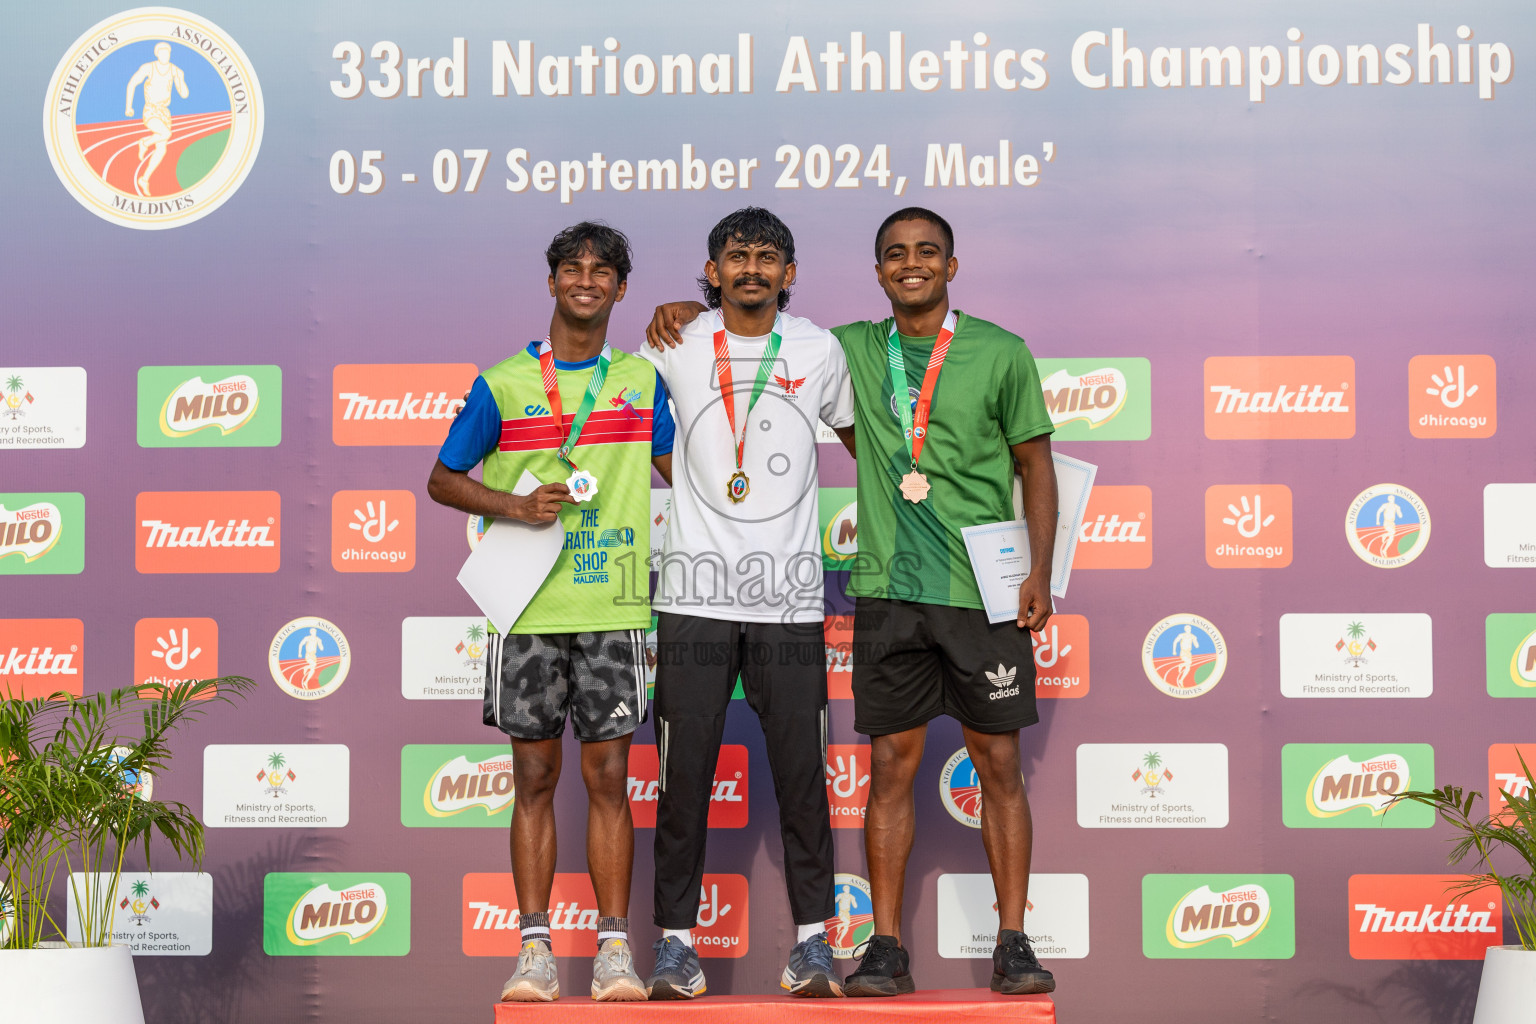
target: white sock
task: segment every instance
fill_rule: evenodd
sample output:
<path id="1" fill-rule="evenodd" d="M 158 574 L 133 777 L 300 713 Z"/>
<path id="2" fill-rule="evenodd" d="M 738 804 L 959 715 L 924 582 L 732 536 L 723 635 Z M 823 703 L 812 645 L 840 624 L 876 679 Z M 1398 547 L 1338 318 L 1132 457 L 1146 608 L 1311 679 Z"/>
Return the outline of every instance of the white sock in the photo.
<path id="1" fill-rule="evenodd" d="M 690 930 L 663 929 L 663 938 L 673 938 L 682 942 L 691 948 L 694 944 Z"/>
<path id="2" fill-rule="evenodd" d="M 825 931 L 825 925 L 822 921 L 815 923 L 798 925 L 796 943 L 798 944 L 812 938 Z"/>
<path id="3" fill-rule="evenodd" d="M 534 940 L 541 941 L 547 945 L 551 945 L 550 930 L 546 927 L 540 927 L 533 926 L 520 929 L 520 935 L 521 941 L 525 942 Z"/>

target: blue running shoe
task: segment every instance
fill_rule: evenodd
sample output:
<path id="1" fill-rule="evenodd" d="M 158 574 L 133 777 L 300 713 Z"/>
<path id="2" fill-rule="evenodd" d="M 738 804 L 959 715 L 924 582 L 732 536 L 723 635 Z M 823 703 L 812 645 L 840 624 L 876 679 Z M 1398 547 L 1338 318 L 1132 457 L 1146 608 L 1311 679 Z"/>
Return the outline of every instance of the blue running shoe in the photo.
<path id="1" fill-rule="evenodd" d="M 789 955 L 788 963 L 781 977 L 781 985 L 791 996 L 806 997 L 842 997 L 843 991 L 833 968 L 833 955 L 825 931 L 794 946 Z"/>
<path id="2" fill-rule="evenodd" d="M 655 969 L 646 986 L 649 1000 L 691 999 L 706 992 L 705 980 L 697 954 L 693 947 L 676 938 L 666 937 L 653 944 L 656 955 Z"/>

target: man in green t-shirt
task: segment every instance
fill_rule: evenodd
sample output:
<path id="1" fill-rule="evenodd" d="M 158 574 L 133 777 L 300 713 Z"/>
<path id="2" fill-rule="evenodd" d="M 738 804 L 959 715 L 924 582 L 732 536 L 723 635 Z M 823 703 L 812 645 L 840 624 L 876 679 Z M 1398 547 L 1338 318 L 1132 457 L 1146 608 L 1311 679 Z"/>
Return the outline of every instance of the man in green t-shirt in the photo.
<path id="1" fill-rule="evenodd" d="M 554 791 L 562 770 L 562 738 L 568 717 L 581 744 L 580 767 L 587 798 L 587 862 L 599 916 L 591 995 L 602 1001 L 645 1000 L 648 992 L 635 971 L 627 936 L 634 830 L 627 795 L 627 763 L 632 734 L 645 717 L 644 631 L 650 620 L 643 545 L 648 531 L 652 466 L 669 480 L 673 431 L 664 385 L 651 364 L 608 346 L 607 331 L 612 308 L 624 295 L 632 258 L 626 236 L 607 225 L 585 221 L 559 232 L 545 252 L 554 307 L 545 340 L 531 342 L 477 376 L 430 473 L 427 491 L 434 501 L 476 515 L 550 525 L 564 534 L 563 551 L 506 635 L 492 634 L 488 645 L 484 720 L 510 737 L 516 798 L 510 829 L 521 947 L 517 969 L 502 987 L 501 1001 L 552 1001 L 560 996 L 549 919 L 556 850 Z M 514 493 L 529 475 L 539 484 L 526 494 Z M 482 480 L 468 475 L 479 464 Z"/>
<path id="2" fill-rule="evenodd" d="M 959 719 L 982 794 L 982 836 L 996 890 L 1000 926 L 993 958 L 992 990 L 1012 994 L 1054 991 L 1054 978 L 1036 959 L 1023 930 L 1033 829 L 1020 769 L 1018 729 L 1036 723 L 1031 631 L 1043 629 L 1052 612 L 1049 581 L 1058 506 L 1049 438 L 1052 428 L 1032 354 L 1017 335 L 950 308 L 947 286 L 958 270 L 951 227 L 933 211 L 908 207 L 888 217 L 876 233 L 876 276 L 892 305 L 892 318 L 832 328 L 845 350 L 855 392 L 860 547 L 848 589 L 856 598 L 853 663 L 855 729 L 872 737 L 872 778 L 864 830 L 875 930 L 859 966 L 843 983 L 847 996 L 895 995 L 916 990 L 900 933 L 905 871 L 916 829 L 912 787 L 921 761 L 927 722 L 943 713 Z M 1032 568 L 1020 588 L 1017 620 L 995 624 L 988 622 L 962 537 L 962 527 L 1013 520 L 1012 488 L 1015 469 L 1022 477 Z M 660 306 L 647 333 L 653 344 L 675 342 L 677 325 L 696 316 L 695 303 Z"/>

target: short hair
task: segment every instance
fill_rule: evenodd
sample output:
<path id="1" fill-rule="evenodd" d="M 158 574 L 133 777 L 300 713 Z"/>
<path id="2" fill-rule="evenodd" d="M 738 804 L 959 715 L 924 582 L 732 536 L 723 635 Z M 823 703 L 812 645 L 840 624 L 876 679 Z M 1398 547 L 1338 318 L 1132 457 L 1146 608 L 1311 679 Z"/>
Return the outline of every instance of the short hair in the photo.
<path id="1" fill-rule="evenodd" d="M 620 283 L 625 282 L 632 267 L 630 242 L 623 232 L 597 221 L 584 221 L 560 231 L 550 243 L 545 254 L 551 276 L 562 262 L 578 260 L 587 249 L 600 261 L 612 267 L 617 274 Z"/>
<path id="2" fill-rule="evenodd" d="M 954 233 L 949 223 L 939 215 L 928 209 L 914 206 L 901 209 L 887 216 L 877 230 L 875 241 L 875 250 L 877 264 L 882 258 L 883 240 L 886 233 L 894 224 L 909 221 L 927 221 L 938 228 L 943 237 L 946 249 L 946 259 L 954 255 Z"/>
<path id="3" fill-rule="evenodd" d="M 708 236 L 708 259 L 716 263 L 727 245 L 733 241 L 749 244 L 768 245 L 783 251 L 786 266 L 795 263 L 795 246 L 792 232 L 782 220 L 765 208 L 748 206 L 729 214 L 717 223 Z M 708 308 L 717 309 L 721 306 L 721 289 L 710 284 L 707 276 L 702 275 L 697 279 Z M 779 290 L 776 307 L 781 311 L 788 307 L 790 296 L 788 288 Z"/>

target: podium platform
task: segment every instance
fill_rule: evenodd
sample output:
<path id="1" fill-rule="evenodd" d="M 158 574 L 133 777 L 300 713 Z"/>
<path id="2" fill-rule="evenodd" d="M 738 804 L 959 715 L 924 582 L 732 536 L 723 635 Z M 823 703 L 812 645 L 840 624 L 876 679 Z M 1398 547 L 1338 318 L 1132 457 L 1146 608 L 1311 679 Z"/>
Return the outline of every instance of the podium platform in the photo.
<path id="1" fill-rule="evenodd" d="M 603 1020 L 610 1024 L 619 1021 L 671 1022 L 685 1021 L 689 1024 L 823 1024 L 832 1021 L 854 1024 L 917 1024 L 951 1016 L 964 1024 L 1003 1020 L 1017 1024 L 1056 1024 L 1054 1005 L 1050 995 L 1002 996 L 983 989 L 919 991 L 912 995 L 884 998 L 801 999 L 778 995 L 756 996 L 705 996 L 692 1000 L 653 1002 L 596 1003 L 583 992 L 576 996 L 566 995 L 554 1003 L 498 1003 L 494 1010 L 494 1024 L 562 1024 Z"/>

